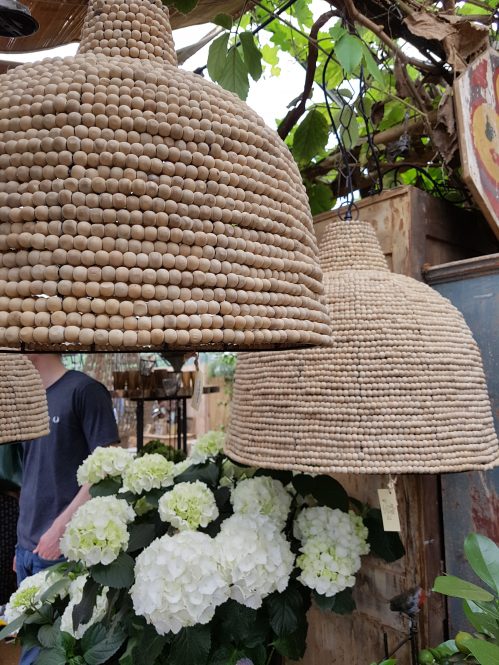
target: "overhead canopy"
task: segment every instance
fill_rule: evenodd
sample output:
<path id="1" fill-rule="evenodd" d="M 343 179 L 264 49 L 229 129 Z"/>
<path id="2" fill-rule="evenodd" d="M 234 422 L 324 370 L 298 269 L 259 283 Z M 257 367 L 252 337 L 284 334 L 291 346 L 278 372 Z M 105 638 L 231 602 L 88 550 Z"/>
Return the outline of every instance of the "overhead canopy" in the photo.
<path id="1" fill-rule="evenodd" d="M 84 19 L 88 5 L 88 0 L 23 0 L 23 4 L 28 7 L 33 17 L 38 21 L 40 26 L 38 32 L 30 37 L 14 39 L 0 39 L 0 52 L 17 52 L 21 53 L 51 48 L 74 42 L 79 41 Z M 186 16 L 173 8 L 170 12 L 172 28 L 175 29 L 208 22 L 220 12 L 237 16 L 244 6 L 249 7 L 249 3 L 242 0 L 199 0 L 197 7 Z"/>

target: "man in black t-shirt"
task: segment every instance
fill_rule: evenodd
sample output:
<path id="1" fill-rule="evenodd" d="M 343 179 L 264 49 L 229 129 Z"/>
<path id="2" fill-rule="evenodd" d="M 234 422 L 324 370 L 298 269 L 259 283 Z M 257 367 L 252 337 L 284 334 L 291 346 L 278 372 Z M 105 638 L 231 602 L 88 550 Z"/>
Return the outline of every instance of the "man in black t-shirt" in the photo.
<path id="1" fill-rule="evenodd" d="M 77 469 L 86 457 L 98 446 L 106 446 L 118 442 L 119 436 L 110 395 L 105 386 L 80 372 L 65 369 L 58 354 L 41 354 L 28 356 L 39 372 L 46 390 L 50 423 L 49 435 L 22 444 L 23 450 L 23 470 L 15 565 L 19 583 L 26 577 L 52 565 L 62 558 L 59 545 L 66 526 L 77 508 L 89 499 L 89 486 L 78 487 L 76 476 Z M 33 661 L 37 654 L 30 650 L 22 653 L 21 665 L 27 665 Z"/>

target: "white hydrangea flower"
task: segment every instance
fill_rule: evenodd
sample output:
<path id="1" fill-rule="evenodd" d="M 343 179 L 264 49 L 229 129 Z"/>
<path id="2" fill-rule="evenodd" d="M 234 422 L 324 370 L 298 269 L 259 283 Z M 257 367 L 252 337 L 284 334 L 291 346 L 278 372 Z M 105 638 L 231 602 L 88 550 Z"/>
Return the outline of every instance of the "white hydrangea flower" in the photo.
<path id="1" fill-rule="evenodd" d="M 268 517 L 278 525 L 281 530 L 284 527 L 287 520 L 292 498 L 281 482 L 268 476 L 259 476 L 240 481 L 234 488 L 231 493 L 231 502 L 236 514 L 252 515 L 260 514 Z"/>
<path id="2" fill-rule="evenodd" d="M 306 586 L 325 596 L 333 596 L 348 587 L 352 587 L 355 583 L 354 574 L 359 570 L 361 562 L 359 553 L 345 546 L 339 541 L 335 541 L 329 537 L 313 536 L 308 539 L 300 549 L 301 553 L 297 559 L 297 565 L 302 570 L 298 579 Z"/>
<path id="3" fill-rule="evenodd" d="M 180 483 L 160 498 L 158 507 L 160 518 L 180 530 L 195 530 L 201 527 L 205 527 L 211 522 L 218 517 L 219 513 L 213 493 L 204 482 L 197 481 Z"/>
<path id="4" fill-rule="evenodd" d="M 364 524 L 362 517 L 358 515 L 352 511 L 349 511 L 349 515 L 352 522 L 354 530 L 356 535 L 359 540 L 360 545 L 359 552 L 361 556 L 368 554 L 370 550 L 370 546 L 367 541 L 369 533 L 367 528 Z"/>
<path id="5" fill-rule="evenodd" d="M 81 561 L 88 566 L 99 564 L 107 565 L 116 559 L 121 551 L 126 548 L 129 538 L 127 523 L 132 522 L 136 516 L 132 507 L 125 501 L 112 496 L 93 498 L 78 508 L 68 524 L 60 543 L 61 552 L 71 561 Z"/>
<path id="6" fill-rule="evenodd" d="M 209 459 L 215 457 L 223 451 L 225 439 L 225 433 L 221 431 L 210 431 L 198 439 L 193 447 L 188 459 L 189 459 L 191 464 L 200 464 L 205 462 Z"/>
<path id="7" fill-rule="evenodd" d="M 153 453 L 134 459 L 124 472 L 123 477 L 123 491 L 130 491 L 137 494 L 160 488 L 169 486 L 173 484 L 174 470 L 175 464 L 159 454 Z"/>
<path id="8" fill-rule="evenodd" d="M 366 540 L 368 533 L 364 526 L 361 529 L 356 515 L 351 511 L 347 513 L 340 510 L 322 506 L 303 508 L 295 520 L 293 528 L 294 535 L 304 544 L 312 537 L 329 538 L 334 542 L 340 543 L 345 547 L 361 554 L 367 553 L 369 549 Z"/>
<path id="9" fill-rule="evenodd" d="M 85 584 L 89 576 L 85 574 L 79 576 L 70 583 L 69 590 L 70 601 L 62 615 L 61 622 L 61 631 L 68 633 L 77 639 L 81 639 L 89 627 L 102 620 L 106 613 L 108 606 L 107 595 L 108 587 L 103 587 L 101 591 L 96 598 L 96 603 L 91 618 L 87 623 L 79 625 L 75 631 L 73 627 L 73 619 L 72 615 L 74 607 L 80 603 L 82 599 Z"/>
<path id="10" fill-rule="evenodd" d="M 326 596 L 332 596 L 355 583 L 355 574 L 361 566 L 361 555 L 368 553 L 369 549 L 367 542 L 368 531 L 364 526 L 361 518 L 351 511 L 347 513 L 326 507 L 317 506 L 303 509 L 294 522 L 294 535 L 302 541 L 301 553 L 297 560 L 297 564 L 301 571 L 299 579 L 303 584 Z"/>
<path id="11" fill-rule="evenodd" d="M 132 461 L 133 457 L 127 450 L 117 447 L 97 447 L 84 461 L 77 470 L 77 479 L 80 486 L 86 483 L 95 484 L 108 477 L 116 478 L 121 476 Z"/>
<path id="12" fill-rule="evenodd" d="M 192 531 L 184 531 L 171 536 L 167 535 L 157 539 L 137 557 L 135 568 L 135 582 L 130 591 L 135 612 L 146 619 L 161 636 L 171 631 L 176 634 L 184 627 L 208 623 L 213 618 L 216 608 L 227 600 L 229 596 L 228 584 L 220 569 L 219 552 L 216 540 L 203 533 Z"/>
<path id="13" fill-rule="evenodd" d="M 4 615 L 9 624 L 27 611 L 34 611 L 42 606 L 41 597 L 53 584 L 64 578 L 62 574 L 49 568 L 26 578 L 20 583 L 18 588 L 11 596 L 5 608 Z M 47 600 L 52 600 L 56 597 L 63 598 L 67 595 L 67 588 L 63 588 L 58 590 L 56 594 Z"/>
<path id="14" fill-rule="evenodd" d="M 231 598 L 243 605 L 255 609 L 260 607 L 264 598 L 276 590 L 281 592 L 287 587 L 294 562 L 294 556 L 291 551 L 289 543 L 276 525 L 269 518 L 258 515 L 247 515 L 235 514 L 222 523 L 221 530 L 216 539 L 220 547 L 222 563 L 231 585 Z"/>

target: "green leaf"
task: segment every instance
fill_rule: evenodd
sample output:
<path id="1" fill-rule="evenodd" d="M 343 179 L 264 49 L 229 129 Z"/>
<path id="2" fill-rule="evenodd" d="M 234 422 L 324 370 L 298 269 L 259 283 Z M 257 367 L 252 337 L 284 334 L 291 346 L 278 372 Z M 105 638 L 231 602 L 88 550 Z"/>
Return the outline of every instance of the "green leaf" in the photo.
<path id="1" fill-rule="evenodd" d="M 279 49 L 275 46 L 273 47 L 266 43 L 261 50 L 263 60 L 268 64 L 274 67 L 279 64 Z"/>
<path id="2" fill-rule="evenodd" d="M 268 623 L 261 614 L 255 610 L 242 605 L 233 600 L 229 600 L 218 608 L 215 617 L 216 630 L 215 634 L 222 634 L 224 637 L 224 642 L 227 641 L 240 648 L 252 648 L 266 642 L 268 631 Z"/>
<path id="3" fill-rule="evenodd" d="M 232 17 L 230 15 L 223 13 L 218 13 L 211 22 L 222 27 L 227 30 L 231 30 L 233 23 Z"/>
<path id="4" fill-rule="evenodd" d="M 446 595 L 473 601 L 484 601 L 489 602 L 494 599 L 491 593 L 470 582 L 451 575 L 437 577 L 434 584 L 433 591 Z"/>
<path id="5" fill-rule="evenodd" d="M 380 509 L 370 509 L 364 519 L 364 524 L 368 529 L 368 542 L 370 546 L 371 553 L 390 563 L 399 559 L 405 555 L 405 549 L 398 533 L 384 531 L 383 523 Z"/>
<path id="6" fill-rule="evenodd" d="M 493 604 L 488 604 L 488 611 L 484 611 L 482 603 L 478 604 L 472 601 L 464 600 L 462 605 L 464 613 L 469 622 L 478 632 L 491 635 L 497 640 L 499 640 L 499 612 L 495 608 Z"/>
<path id="7" fill-rule="evenodd" d="M 346 106 L 342 111 L 340 116 L 341 120 L 341 138 L 346 150 L 350 150 L 354 148 L 358 142 L 359 138 L 359 132 L 357 118 L 352 107 Z"/>
<path id="8" fill-rule="evenodd" d="M 239 52 L 238 48 L 233 46 L 228 50 L 226 63 L 222 74 L 218 79 L 218 83 L 224 88 L 229 91 L 236 93 L 242 100 L 246 100 L 249 90 L 249 82 L 248 69 Z"/>
<path id="9" fill-rule="evenodd" d="M 173 0 L 174 5 L 181 13 L 186 14 L 190 13 L 198 4 L 198 0 Z M 168 4 L 172 4 L 171 2 Z"/>
<path id="10" fill-rule="evenodd" d="M 76 631 L 79 626 L 88 623 L 92 616 L 96 603 L 96 599 L 100 589 L 100 585 L 91 577 L 88 577 L 85 583 L 83 590 L 81 601 L 73 607 L 72 614 L 72 618 L 73 630 Z"/>
<path id="11" fill-rule="evenodd" d="M 298 21 L 301 26 L 305 27 L 310 26 L 313 21 L 313 14 L 309 6 L 309 0 L 297 0 L 292 6 L 292 12 Z"/>
<path id="12" fill-rule="evenodd" d="M 46 603 L 30 614 L 25 618 L 25 624 L 45 624 L 53 622 L 53 615 L 54 611 L 52 605 Z"/>
<path id="13" fill-rule="evenodd" d="M 111 478 L 105 478 L 105 479 L 91 486 L 89 490 L 91 497 L 110 496 L 117 494 L 121 486 L 121 481 Z"/>
<path id="14" fill-rule="evenodd" d="M 146 547 L 155 539 L 156 535 L 155 525 L 148 523 L 144 523 L 142 524 L 133 524 L 129 526 L 129 532 L 130 536 L 128 545 L 127 552 L 134 552 L 140 549 L 144 549 Z"/>
<path id="15" fill-rule="evenodd" d="M 256 44 L 254 35 L 250 32 L 243 32 L 239 34 L 239 39 L 241 42 L 243 53 L 244 62 L 246 65 L 248 71 L 254 81 L 258 81 L 262 74 L 262 55 Z"/>
<path id="16" fill-rule="evenodd" d="M 365 65 L 369 74 L 382 86 L 384 86 L 384 77 L 369 48 L 365 43 L 362 43 L 362 51 Z"/>
<path id="17" fill-rule="evenodd" d="M 274 640 L 272 644 L 281 655 L 292 660 L 298 660 L 303 657 L 306 647 L 306 640 L 308 629 L 308 621 L 305 619 L 300 625 L 297 630 L 289 635 Z"/>
<path id="18" fill-rule="evenodd" d="M 313 477 L 305 474 L 294 475 L 292 483 L 298 493 L 304 497 L 308 495 L 313 496 L 320 505 L 329 507 L 333 509 L 339 509 L 344 512 L 348 512 L 349 504 L 348 494 L 340 483 L 330 476 L 322 475 Z"/>
<path id="19" fill-rule="evenodd" d="M 67 661 L 66 656 L 64 649 L 60 646 L 50 649 L 42 649 L 34 662 L 34 665 L 66 665 Z"/>
<path id="20" fill-rule="evenodd" d="M 499 662 L 499 646 L 490 642 L 473 638 L 466 641 L 466 645 L 470 650 L 472 654 L 478 661 L 482 665 L 497 665 Z"/>
<path id="21" fill-rule="evenodd" d="M 182 629 L 175 637 L 172 643 L 171 649 L 168 661 L 169 665 L 184 665 L 187 663 L 190 665 L 205 665 L 207 661 L 211 646 L 211 630 L 209 625 L 197 625 L 192 627 Z"/>
<path id="22" fill-rule="evenodd" d="M 351 34 L 347 33 L 342 36 L 335 46 L 335 55 L 338 60 L 345 71 L 350 75 L 359 66 L 363 55 L 362 43 L 358 38 Z"/>
<path id="23" fill-rule="evenodd" d="M 223 72 L 226 65 L 227 59 L 229 33 L 225 33 L 212 42 L 209 49 L 207 63 L 208 74 L 213 81 L 218 81 Z"/>
<path id="24" fill-rule="evenodd" d="M 106 629 L 102 624 L 94 624 L 86 631 L 81 640 L 81 646 L 85 662 L 89 665 L 101 665 L 110 659 L 120 648 L 126 638 L 126 634 L 120 626 L 114 627 L 110 630 Z"/>
<path id="25" fill-rule="evenodd" d="M 454 640 L 448 640 L 442 643 L 435 648 L 431 650 L 432 654 L 439 659 L 447 657 L 459 652 L 459 650 Z"/>
<path id="26" fill-rule="evenodd" d="M 70 579 L 68 578 L 58 580 L 44 591 L 44 592 L 40 597 L 40 601 L 43 603 L 48 600 L 52 600 L 68 587 L 70 583 Z"/>
<path id="27" fill-rule="evenodd" d="M 352 588 L 348 588 L 329 598 L 314 591 L 312 595 L 317 606 L 323 611 L 334 612 L 341 615 L 351 614 L 356 609 L 356 604 L 352 596 Z"/>
<path id="28" fill-rule="evenodd" d="M 466 558 L 476 575 L 499 595 L 499 548 L 491 539 L 479 534 L 472 533 L 467 536 L 464 545 L 464 550 Z"/>
<path id="29" fill-rule="evenodd" d="M 5 626 L 0 631 L 0 641 L 8 637 L 13 633 L 19 630 L 23 625 L 28 615 L 22 614 L 14 620 Z"/>
<path id="30" fill-rule="evenodd" d="M 276 592 L 267 597 L 264 602 L 268 612 L 271 627 L 279 638 L 293 632 L 299 627 L 300 623 L 305 617 L 306 611 L 302 595 L 299 590 L 296 582 L 291 581 L 285 591 L 280 593 Z"/>
<path id="31" fill-rule="evenodd" d="M 220 475 L 220 470 L 218 466 L 215 462 L 208 462 L 192 466 L 175 478 L 175 484 L 186 482 L 193 482 L 198 480 L 205 483 L 213 489 L 217 488 Z"/>
<path id="32" fill-rule="evenodd" d="M 61 621 L 60 616 L 53 625 L 46 624 L 41 626 L 38 630 L 38 641 L 41 646 L 45 648 L 55 648 L 59 641 L 60 625 Z"/>
<path id="33" fill-rule="evenodd" d="M 98 564 L 90 568 L 90 573 L 94 580 L 103 586 L 107 586 L 113 588 L 128 588 L 133 584 L 134 578 L 134 561 L 132 557 L 127 554 L 122 552 L 115 561 L 108 565 Z"/>
<path id="34" fill-rule="evenodd" d="M 296 129 L 293 142 L 293 150 L 295 158 L 299 161 L 308 162 L 321 151 L 325 149 L 329 136 L 329 126 L 327 121 L 323 114 L 316 109 L 312 109 Z"/>
<path id="35" fill-rule="evenodd" d="M 318 181 L 311 183 L 307 183 L 307 192 L 309 199 L 312 215 L 314 215 L 331 210 L 335 203 L 336 199 L 332 192 L 331 188 L 325 183 Z"/>

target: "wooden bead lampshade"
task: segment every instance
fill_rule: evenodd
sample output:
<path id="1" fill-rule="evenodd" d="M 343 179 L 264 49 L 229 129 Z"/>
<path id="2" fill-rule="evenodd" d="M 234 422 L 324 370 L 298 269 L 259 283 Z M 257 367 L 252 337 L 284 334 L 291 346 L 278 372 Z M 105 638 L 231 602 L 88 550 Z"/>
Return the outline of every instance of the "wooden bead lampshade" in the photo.
<path id="1" fill-rule="evenodd" d="M 328 225 L 321 248 L 326 298 L 331 316 L 333 344 L 329 348 L 242 354 L 238 358 L 226 451 L 234 460 L 253 465 L 317 473 L 341 472 L 360 473 L 430 473 L 488 468 L 499 464 L 499 450 L 479 350 L 462 316 L 450 302 L 428 286 L 413 279 L 389 271 L 372 227 L 364 222 L 346 222 L 339 220 Z"/>
<path id="2" fill-rule="evenodd" d="M 201 77 L 178 69 L 166 7 L 158 0 L 90 0 L 78 55 L 19 66 L 0 77 L 0 345 L 33 350 L 148 349 L 287 348 L 328 342 L 330 330 L 308 200 L 297 168 L 285 145 L 244 102 Z"/>
<path id="3" fill-rule="evenodd" d="M 49 434 L 48 414 L 45 391 L 38 373 L 30 361 L 20 354 L 0 353 L 0 444 L 34 439 Z"/>

